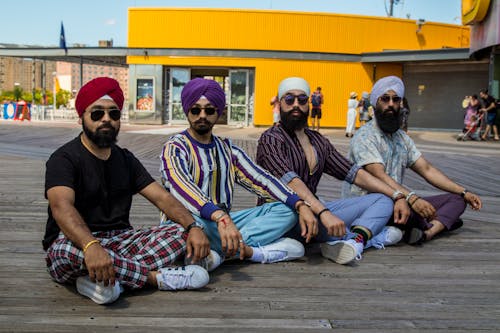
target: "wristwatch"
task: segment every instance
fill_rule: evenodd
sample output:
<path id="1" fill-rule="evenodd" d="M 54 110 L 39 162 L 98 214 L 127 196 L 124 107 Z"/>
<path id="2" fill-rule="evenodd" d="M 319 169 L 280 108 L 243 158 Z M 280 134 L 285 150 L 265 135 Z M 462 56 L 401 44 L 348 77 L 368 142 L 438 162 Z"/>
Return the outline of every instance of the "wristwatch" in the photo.
<path id="1" fill-rule="evenodd" d="M 200 228 L 203 232 L 204 228 L 204 227 L 202 223 L 195 221 L 189 225 L 189 226 L 185 229 L 188 234 L 193 227 Z"/>
<path id="2" fill-rule="evenodd" d="M 393 201 L 395 202 L 400 199 L 403 198 L 405 198 L 405 196 L 401 191 L 397 190 L 392 194 L 392 197 L 391 195 Z"/>

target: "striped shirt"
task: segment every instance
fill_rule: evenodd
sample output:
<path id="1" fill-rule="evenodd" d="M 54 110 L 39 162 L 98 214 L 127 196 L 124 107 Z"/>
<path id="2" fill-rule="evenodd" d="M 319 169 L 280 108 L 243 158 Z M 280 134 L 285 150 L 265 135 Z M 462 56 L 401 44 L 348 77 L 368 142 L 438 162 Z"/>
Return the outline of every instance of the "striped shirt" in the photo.
<path id="1" fill-rule="evenodd" d="M 160 156 L 161 162 L 160 170 L 164 187 L 169 191 L 192 213 L 207 219 L 211 219 L 211 215 L 223 205 L 228 211 L 232 208 L 234 186 L 235 182 L 259 196 L 280 201 L 286 204 L 293 209 L 299 198 L 293 191 L 265 170 L 254 163 L 242 149 L 236 146 L 228 139 L 222 139 L 216 136 L 212 136 L 213 140 L 208 145 L 198 142 L 185 131 L 170 138 L 166 143 Z"/>
<path id="2" fill-rule="evenodd" d="M 354 165 L 337 151 L 327 138 L 323 136 L 318 132 L 305 128 L 305 132 L 308 137 L 315 152 L 317 163 L 314 169 L 310 171 L 306 156 L 298 139 L 294 134 L 290 135 L 282 126 L 274 126 L 265 131 L 261 136 L 258 143 L 256 162 L 277 177 L 280 178 L 283 183 L 287 184 L 294 178 L 298 177 L 303 181 L 312 193 L 316 193 L 317 187 L 323 173 L 326 173 L 340 180 L 344 180 L 350 183 L 353 182 L 359 167 Z"/>

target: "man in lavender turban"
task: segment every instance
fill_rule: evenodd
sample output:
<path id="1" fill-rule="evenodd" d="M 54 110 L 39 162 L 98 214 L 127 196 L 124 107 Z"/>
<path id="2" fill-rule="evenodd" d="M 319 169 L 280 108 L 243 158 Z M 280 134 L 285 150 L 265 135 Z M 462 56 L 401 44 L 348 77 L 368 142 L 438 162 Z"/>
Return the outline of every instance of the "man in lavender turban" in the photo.
<path id="1" fill-rule="evenodd" d="M 186 84 L 181 94 L 181 101 L 190 125 L 188 129 L 170 138 L 166 143 L 160 156 L 162 182 L 167 190 L 179 200 L 192 213 L 196 220 L 196 228 L 204 231 L 210 240 L 211 253 L 201 264 L 210 271 L 219 266 L 225 257 L 231 258 L 236 256 L 242 260 L 264 263 L 293 260 L 302 256 L 305 249 L 300 242 L 282 236 L 297 223 L 297 210 L 301 223 L 310 224 L 315 222 L 314 216 L 307 205 L 287 186 L 255 164 L 244 151 L 229 140 L 213 135 L 212 128 L 225 107 L 225 93 L 216 81 L 196 78 Z M 236 212 L 232 211 L 234 188 L 236 182 L 251 192 L 274 202 Z M 172 223 L 167 216 L 162 216 L 161 225 Z"/>
<path id="2" fill-rule="evenodd" d="M 370 121 L 358 130 L 350 142 L 349 159 L 396 190 L 392 198 L 402 203 L 404 199 L 411 209 L 411 213 L 405 228 L 405 240 L 411 244 L 430 240 L 439 233 L 456 229 L 462 226 L 463 222 L 460 218 L 466 207 L 467 202 L 475 210 L 481 209 L 482 204 L 481 199 L 477 195 L 470 192 L 463 186 L 456 183 L 428 162 L 417 148 L 413 141 L 400 127 L 401 102 L 405 90 L 403 82 L 395 76 L 389 76 L 381 79 L 374 84 L 370 98 L 372 104 L 375 108 L 375 121 Z M 421 197 L 414 191 L 402 185 L 405 168 L 410 168 L 425 179 L 428 183 L 448 193 L 433 196 Z M 344 183 L 342 195 L 346 197 L 364 195 L 365 191 L 354 185 Z"/>

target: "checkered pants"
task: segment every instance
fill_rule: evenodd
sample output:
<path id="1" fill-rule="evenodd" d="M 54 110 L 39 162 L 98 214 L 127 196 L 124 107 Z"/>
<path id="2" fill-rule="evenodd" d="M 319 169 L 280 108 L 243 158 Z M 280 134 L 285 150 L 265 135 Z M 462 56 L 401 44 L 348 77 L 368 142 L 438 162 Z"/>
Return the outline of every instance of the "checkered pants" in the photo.
<path id="1" fill-rule="evenodd" d="M 187 234 L 177 225 L 169 225 L 137 230 L 130 229 L 100 232 L 94 232 L 93 236 L 101 242 L 101 246 L 106 249 L 113 260 L 117 279 L 124 286 L 131 288 L 142 288 L 146 283 L 148 272 L 173 265 L 178 256 L 185 253 Z M 88 274 L 84 264 L 84 253 L 61 233 L 48 249 L 46 259 L 48 271 L 54 280 L 60 283 L 73 282 L 80 276 Z"/>

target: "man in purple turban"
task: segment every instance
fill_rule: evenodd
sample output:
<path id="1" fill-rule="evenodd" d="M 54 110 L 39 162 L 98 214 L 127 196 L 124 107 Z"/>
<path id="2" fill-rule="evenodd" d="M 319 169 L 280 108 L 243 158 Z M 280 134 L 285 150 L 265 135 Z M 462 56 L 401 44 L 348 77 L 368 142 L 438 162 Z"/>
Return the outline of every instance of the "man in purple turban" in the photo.
<path id="1" fill-rule="evenodd" d="M 214 269 L 226 258 L 237 257 L 255 262 L 270 263 L 296 259 L 304 254 L 304 246 L 295 240 L 283 237 L 297 222 L 297 212 L 302 223 L 315 223 L 315 218 L 307 205 L 288 187 L 253 162 L 243 150 L 235 145 L 228 139 L 223 139 L 212 134 L 213 127 L 225 106 L 225 93 L 216 81 L 197 78 L 187 83 L 181 94 L 181 102 L 190 125 L 188 129 L 170 138 L 164 146 L 161 156 L 161 169 L 162 181 L 166 189 L 178 199 L 193 215 L 197 224 L 193 228 L 203 230 L 209 239 L 212 251 L 209 256 L 199 263 L 210 271 Z M 235 182 L 259 196 L 274 202 L 232 213 L 234 187 Z M 165 215 L 160 223 L 163 225 L 171 223 Z M 317 233 L 316 227 L 311 233 Z"/>
<path id="2" fill-rule="evenodd" d="M 77 137 L 56 150 L 50 157 L 46 165 L 45 194 L 49 202 L 48 217 L 43 243 L 48 271 L 52 278 L 59 283 L 76 283 L 77 291 L 99 304 L 111 303 L 118 299 L 123 288 L 136 289 L 150 285 L 162 290 L 194 289 L 203 287 L 209 280 L 208 272 L 199 266 L 171 267 L 176 259 L 187 251 L 187 255 L 195 260 L 209 254 L 209 242 L 205 235 L 197 230 L 187 235 L 183 229 L 189 230 L 195 222 L 190 213 L 170 194 L 155 181 L 136 157 L 127 150 L 121 148 L 114 143 L 120 127 L 121 109 L 123 105 L 123 93 L 116 79 L 104 78 L 93 79 L 81 88 L 76 99 L 76 106 L 84 131 Z M 138 192 L 179 223 L 168 226 L 134 230 L 129 220 L 132 198 Z"/>
<path id="3" fill-rule="evenodd" d="M 431 239 L 439 233 L 461 227 L 463 223 L 459 216 L 464 212 L 467 202 L 475 210 L 479 210 L 483 206 L 479 196 L 469 191 L 464 187 L 454 182 L 439 170 L 430 164 L 422 155 L 411 138 L 400 128 L 401 122 L 401 101 L 404 96 L 405 88 L 403 82 L 397 76 L 388 76 L 377 81 L 373 86 L 370 97 L 370 102 L 375 108 L 375 119 L 369 122 L 359 129 L 350 142 L 349 159 L 393 188 L 401 199 L 405 199 L 411 209 L 411 213 L 405 228 L 405 238 L 408 243 L 418 243 Z M 402 185 L 405 168 L 410 168 L 432 185 L 447 193 L 433 196 L 421 197 L 414 191 Z M 344 183 L 342 195 L 346 197 L 364 195 L 365 191 L 353 184 Z"/>

